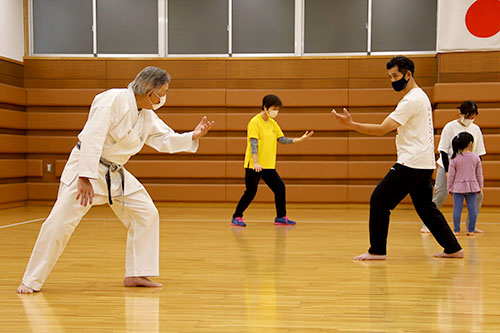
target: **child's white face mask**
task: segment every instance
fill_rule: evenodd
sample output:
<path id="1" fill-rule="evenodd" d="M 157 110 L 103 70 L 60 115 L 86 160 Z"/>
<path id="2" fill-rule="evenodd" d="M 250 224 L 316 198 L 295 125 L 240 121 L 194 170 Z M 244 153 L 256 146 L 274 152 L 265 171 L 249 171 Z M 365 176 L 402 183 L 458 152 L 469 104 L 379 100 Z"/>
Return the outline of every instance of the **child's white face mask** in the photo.
<path id="1" fill-rule="evenodd" d="M 474 119 L 467 119 L 463 116 L 460 116 L 460 119 L 462 123 L 463 124 L 467 127 L 471 125 L 474 121 Z"/>

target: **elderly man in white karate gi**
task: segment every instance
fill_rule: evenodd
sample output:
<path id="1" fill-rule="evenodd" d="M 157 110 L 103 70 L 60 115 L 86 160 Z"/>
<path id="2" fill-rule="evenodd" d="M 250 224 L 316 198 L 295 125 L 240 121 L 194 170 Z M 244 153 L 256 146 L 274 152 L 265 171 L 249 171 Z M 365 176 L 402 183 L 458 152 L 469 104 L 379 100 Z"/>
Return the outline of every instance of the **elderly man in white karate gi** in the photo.
<path id="1" fill-rule="evenodd" d="M 192 132 L 180 134 L 175 132 L 160 119 L 154 111 L 160 108 L 165 102 L 170 80 L 169 74 L 162 69 L 150 66 L 142 70 L 126 89 L 111 89 L 96 96 L 92 104 L 87 122 L 78 137 L 79 141 L 72 151 L 62 174 L 57 200 L 50 214 L 42 226 L 21 283 L 16 292 L 23 294 L 39 291 L 64 249 L 72 233 L 83 217 L 93 205 L 109 203 L 112 209 L 128 230 L 126 252 L 126 265 L 124 285 L 128 287 L 142 286 L 149 287 L 161 287 L 160 283 L 152 281 L 147 277 L 159 276 L 159 214 L 150 196 L 140 182 L 123 167 L 130 157 L 139 152 L 145 144 L 161 152 L 175 153 L 184 151 L 197 152 L 199 139 L 209 131 L 213 124 L 205 116 Z"/>

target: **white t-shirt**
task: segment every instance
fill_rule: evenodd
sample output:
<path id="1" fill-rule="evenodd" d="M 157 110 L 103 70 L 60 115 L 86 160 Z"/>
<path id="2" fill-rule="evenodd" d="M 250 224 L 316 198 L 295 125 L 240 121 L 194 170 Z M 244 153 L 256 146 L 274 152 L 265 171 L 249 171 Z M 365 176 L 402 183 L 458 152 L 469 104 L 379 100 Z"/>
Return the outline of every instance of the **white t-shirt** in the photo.
<path id="1" fill-rule="evenodd" d="M 449 159 L 451 159 L 453 152 L 452 145 L 452 141 L 454 137 L 458 134 L 462 132 L 467 132 L 471 134 L 474 138 L 473 147 L 473 152 L 480 156 L 485 155 L 486 153 L 482 133 L 479 126 L 473 123 L 467 127 L 460 124 L 458 120 L 453 120 L 445 125 L 442 131 L 440 141 L 438 147 L 438 151 L 442 151 L 448 154 Z M 444 167 L 441 155 L 437 162 L 439 166 Z"/>
<path id="2" fill-rule="evenodd" d="M 396 143 L 398 159 L 397 163 L 416 169 L 435 169 L 434 138 L 434 132 L 431 103 L 428 97 L 421 88 L 413 88 L 408 92 L 398 104 L 395 110 L 388 116 L 401 125 L 397 130 Z"/>

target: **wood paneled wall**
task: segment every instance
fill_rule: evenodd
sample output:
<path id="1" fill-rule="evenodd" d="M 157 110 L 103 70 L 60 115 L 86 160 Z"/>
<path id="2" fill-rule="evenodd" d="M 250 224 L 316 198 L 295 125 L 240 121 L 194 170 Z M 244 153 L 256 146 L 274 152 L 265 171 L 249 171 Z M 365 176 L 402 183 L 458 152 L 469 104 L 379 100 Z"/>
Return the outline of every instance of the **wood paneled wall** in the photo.
<path id="1" fill-rule="evenodd" d="M 215 127 L 201 143 L 198 154 L 160 154 L 146 147 L 127 164 L 127 168 L 143 182 L 156 201 L 237 201 L 243 192 L 243 159 L 247 121 L 260 109 L 261 98 L 266 94 L 275 93 L 283 99 L 284 107 L 277 120 L 288 137 L 299 137 L 304 130 L 315 129 L 316 135 L 306 143 L 279 147 L 277 168 L 287 185 L 287 197 L 289 202 L 368 202 L 371 191 L 395 160 L 394 133 L 380 138 L 369 137 L 345 130 L 328 114 L 331 108 L 348 107 L 358 121 L 380 122 L 394 107 L 402 95 L 392 92 L 384 64 L 390 57 L 287 58 L 143 59 L 100 58 L 96 59 L 48 59 L 27 57 L 24 64 L 24 89 L 9 86 L 8 91 L 0 88 L 0 103 L 11 103 L 12 108 L 2 110 L 7 117 L 0 124 L 4 128 L 0 166 L 2 179 L 17 180 L 25 192 L 22 200 L 51 202 L 56 197 L 58 181 L 70 150 L 77 141 L 76 136 L 85 123 L 91 101 L 96 94 L 106 89 L 126 86 L 143 67 L 150 65 L 165 68 L 172 76 L 171 89 L 168 94 L 166 106 L 159 111 L 160 118 L 179 132 L 192 130 L 203 114 L 216 121 Z M 487 182 L 485 205 L 499 204 L 500 174 L 498 167 L 500 152 L 500 103 L 498 95 L 499 83 L 438 82 L 438 78 L 453 70 L 451 54 L 433 56 L 415 56 L 417 82 L 424 87 L 435 104 L 436 146 L 442 126 L 457 115 L 455 108 L 464 99 L 475 99 L 482 107 L 477 122 L 484 130 L 488 153 L 484 165 Z M 273 201 L 272 194 L 264 185 L 257 196 L 256 201 Z"/>
<path id="2" fill-rule="evenodd" d="M 26 158 L 26 137 L 25 133 L 26 125 L 26 114 L 24 108 L 26 101 L 26 92 L 23 87 L 24 83 L 24 68 L 23 64 L 16 61 L 0 57 L 0 208 L 19 206 L 25 204 L 27 197 L 27 189 L 26 178 L 28 174 L 28 162 Z"/>
<path id="3" fill-rule="evenodd" d="M 0 83 L 6 84 L 19 87 L 24 87 L 24 68 L 23 63 L 11 59 L 5 58 L 0 56 Z"/>
<path id="4" fill-rule="evenodd" d="M 198 88 L 225 89 L 335 89 L 358 88 L 389 88 L 385 66 L 389 57 L 349 57 L 321 58 L 317 57 L 285 58 L 235 58 L 143 59 L 92 58 L 88 59 L 40 58 L 27 57 L 25 61 L 25 83 L 27 88 L 100 88 L 104 89 L 126 86 L 140 70 L 149 65 L 166 68 L 173 78 L 171 89 L 194 89 Z M 414 56 L 414 60 L 418 69 L 417 75 L 422 86 L 432 86 L 437 80 L 437 61 L 435 56 Z"/>
<path id="5" fill-rule="evenodd" d="M 439 72 L 438 82 L 448 83 L 455 82 L 500 82 L 500 51 L 495 52 L 470 52 L 450 53 L 438 54 Z"/>

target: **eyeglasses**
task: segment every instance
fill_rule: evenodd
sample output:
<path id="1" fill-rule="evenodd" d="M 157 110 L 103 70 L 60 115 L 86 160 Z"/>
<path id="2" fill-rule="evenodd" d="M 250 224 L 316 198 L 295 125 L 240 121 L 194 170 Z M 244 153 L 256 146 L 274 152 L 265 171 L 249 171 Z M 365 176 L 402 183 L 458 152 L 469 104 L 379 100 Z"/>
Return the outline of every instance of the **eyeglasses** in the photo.
<path id="1" fill-rule="evenodd" d="M 166 95 L 168 91 L 168 88 L 165 92 L 165 94 L 161 96 L 155 91 L 153 90 L 152 92 L 159 98 L 160 98 Z"/>

